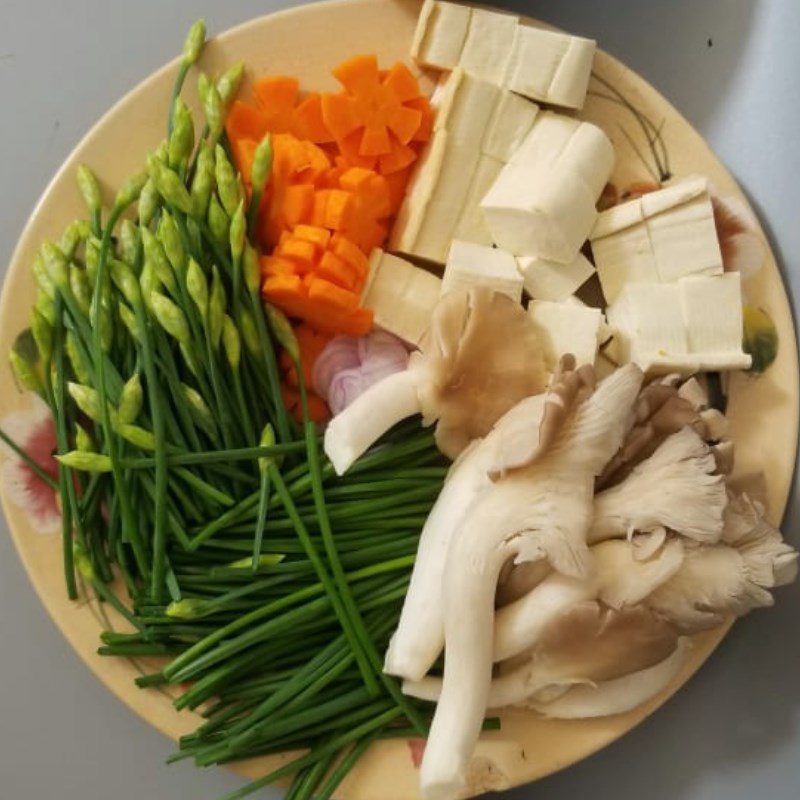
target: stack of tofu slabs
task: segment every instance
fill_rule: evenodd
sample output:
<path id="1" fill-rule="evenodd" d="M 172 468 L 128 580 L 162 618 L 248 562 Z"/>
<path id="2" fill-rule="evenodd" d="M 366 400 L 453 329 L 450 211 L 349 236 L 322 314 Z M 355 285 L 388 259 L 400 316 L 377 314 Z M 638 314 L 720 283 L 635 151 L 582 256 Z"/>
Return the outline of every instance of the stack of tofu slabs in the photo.
<path id="1" fill-rule="evenodd" d="M 674 372 L 717 371 L 750 368 L 752 358 L 742 351 L 742 299 L 740 274 L 724 271 L 707 179 L 695 176 L 600 213 L 590 240 L 600 282 L 609 305 L 607 312 L 613 335 L 610 356 L 619 363 L 633 361 L 649 372 Z"/>

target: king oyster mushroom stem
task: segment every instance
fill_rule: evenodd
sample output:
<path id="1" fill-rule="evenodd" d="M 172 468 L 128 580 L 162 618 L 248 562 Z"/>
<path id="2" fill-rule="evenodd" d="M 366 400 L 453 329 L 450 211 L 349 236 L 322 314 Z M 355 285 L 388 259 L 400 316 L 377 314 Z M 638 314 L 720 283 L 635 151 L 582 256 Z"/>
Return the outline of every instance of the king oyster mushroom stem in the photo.
<path id="1" fill-rule="evenodd" d="M 448 568 L 444 576 L 445 667 L 441 697 L 435 713 L 421 768 L 421 785 L 425 798 L 451 798 L 464 788 L 466 771 L 479 734 L 491 683 L 494 600 L 499 572 L 510 555 L 526 561 L 546 557 L 557 571 L 586 580 L 592 571 L 585 537 L 591 520 L 594 480 L 621 443 L 631 424 L 630 410 L 641 385 L 642 372 L 630 364 L 609 376 L 566 420 L 544 452 L 527 465 L 506 471 L 498 470 L 496 480 L 467 513 L 461 530 L 452 538 L 448 552 Z"/>
<path id="2" fill-rule="evenodd" d="M 466 291 L 448 293 L 436 305 L 429 328 L 420 344 L 420 350 L 412 354 L 406 372 L 385 379 L 372 387 L 332 420 L 325 433 L 325 450 L 339 475 L 344 473 L 361 454 L 400 419 L 421 412 L 426 424 L 437 422 L 436 441 L 442 453 L 454 459 L 475 439 L 485 436 L 499 419 L 521 399 L 541 392 L 547 384 L 541 344 L 536 329 L 523 308 L 508 297 L 478 286 Z"/>
<path id="3" fill-rule="evenodd" d="M 549 702 L 531 700 L 526 706 L 549 718 L 568 719 L 579 719 L 610 716 L 628 712 L 654 699 L 666 689 L 677 676 L 691 648 L 688 638 L 682 637 L 673 653 L 658 664 L 622 677 L 592 685 L 575 686 Z"/>
<path id="4" fill-rule="evenodd" d="M 642 607 L 634 607 L 617 611 L 608 609 L 595 602 L 586 602 L 578 605 L 556 618 L 547 628 L 535 647 L 514 661 L 499 665 L 501 671 L 493 678 L 488 697 L 488 708 L 493 709 L 521 705 L 579 684 L 595 684 L 615 679 L 653 666 L 668 657 L 676 649 L 678 636 L 674 628 Z M 441 690 L 441 678 L 427 677 L 417 682 L 406 681 L 403 685 L 403 693 L 428 701 L 437 701 Z"/>
<path id="5" fill-rule="evenodd" d="M 573 359 L 565 358 L 554 376 L 547 393 L 524 398 L 501 418 L 486 438 L 473 443 L 452 466 L 440 495 L 423 527 L 414 568 L 397 629 L 389 644 L 384 668 L 387 673 L 413 680 L 422 679 L 441 652 L 444 642 L 442 589 L 451 540 L 478 499 L 493 486 L 492 476 L 531 463 L 550 445 L 573 406 L 585 397 L 594 385 L 593 373 L 587 367 L 575 372 Z"/>
<path id="6" fill-rule="evenodd" d="M 636 467 L 624 481 L 598 494 L 595 499 L 594 520 L 589 533 L 589 541 L 593 543 L 614 537 L 626 536 L 633 531 L 649 532 L 664 526 L 698 542 L 713 543 L 722 535 L 724 510 L 727 504 L 727 494 L 723 476 L 713 474 L 718 466 L 708 445 L 688 426 L 667 438 L 651 456 Z"/>

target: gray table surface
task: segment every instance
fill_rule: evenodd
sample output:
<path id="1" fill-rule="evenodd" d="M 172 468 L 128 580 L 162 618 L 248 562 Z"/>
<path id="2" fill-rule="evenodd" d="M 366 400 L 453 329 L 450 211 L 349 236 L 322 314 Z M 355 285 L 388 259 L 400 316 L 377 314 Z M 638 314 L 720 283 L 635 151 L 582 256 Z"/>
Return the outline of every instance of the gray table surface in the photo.
<path id="1" fill-rule="evenodd" d="M 704 135 L 737 176 L 763 218 L 795 301 L 800 291 L 800 105 L 800 2 L 794 0 L 561 0 L 508 0 L 496 4 L 537 16 L 575 33 L 591 36 L 662 90 Z M 600 754 L 538 784 L 515 791 L 514 797 L 559 800 L 593 795 L 635 800 L 796 800 L 800 795 L 800 585 L 781 592 L 777 610 L 753 615 L 737 627 L 694 680 L 649 721 Z M 137 0 L 1 0 L 0 5 L 0 267 L 3 271 L 28 214 L 53 173 L 84 133 L 113 102 L 175 54 L 189 23 L 204 14 L 213 32 L 293 3 L 289 0 Z M 241 783 L 224 769 L 199 771 L 188 765 L 163 766 L 173 746 L 108 693 L 72 652 L 37 601 L 1 522 L 0 538 L 0 800 L 125 800 L 217 797 Z M 796 491 L 784 524 L 787 536 L 799 546 Z"/>

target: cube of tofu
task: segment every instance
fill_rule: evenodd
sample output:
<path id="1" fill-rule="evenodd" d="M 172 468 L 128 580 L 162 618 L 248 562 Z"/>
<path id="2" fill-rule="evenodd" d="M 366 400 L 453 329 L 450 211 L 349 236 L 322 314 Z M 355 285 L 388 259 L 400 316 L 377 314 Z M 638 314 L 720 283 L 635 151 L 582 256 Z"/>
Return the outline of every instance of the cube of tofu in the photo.
<path id="1" fill-rule="evenodd" d="M 504 83 L 518 28 L 519 18 L 515 16 L 473 7 L 465 42 L 458 64 L 466 71 L 501 87 Z"/>
<path id="2" fill-rule="evenodd" d="M 681 278 L 677 283 L 628 284 L 607 311 L 608 321 L 614 332 L 613 355 L 620 362 L 632 361 L 651 373 L 681 372 L 686 374 L 698 371 L 720 371 L 749 368 L 752 358 L 742 351 L 742 303 L 739 273 L 729 273 L 721 276 Z"/>
<path id="3" fill-rule="evenodd" d="M 722 259 L 707 182 L 705 178 L 690 178 L 671 186 L 609 209 L 600 214 L 591 235 L 592 252 L 607 302 L 613 303 L 627 283 L 635 281 L 673 283 L 688 275 L 719 275 L 723 272 Z"/>
<path id="4" fill-rule="evenodd" d="M 454 240 L 451 245 L 441 287 L 442 296 L 451 291 L 467 289 L 473 286 L 483 286 L 508 296 L 517 303 L 521 301 L 523 284 L 522 277 L 518 271 L 515 259 L 510 253 L 496 248 L 484 246 L 464 241 Z"/>
<path id="5" fill-rule="evenodd" d="M 370 273 L 361 298 L 361 305 L 374 311 L 376 325 L 394 334 L 413 346 L 417 346 L 429 325 L 432 314 L 441 294 L 441 279 L 403 259 L 376 248 L 370 256 Z"/>
<path id="6" fill-rule="evenodd" d="M 454 238 L 487 246 L 492 246 L 492 238 L 480 207 L 480 202 L 496 179 L 503 167 L 502 162 L 490 156 L 482 155 L 479 160 L 468 192 L 465 198 L 459 219 L 454 232 Z"/>
<path id="7" fill-rule="evenodd" d="M 553 371 L 563 355 L 570 353 L 574 355 L 578 366 L 588 364 L 594 364 L 598 349 L 603 315 L 600 309 L 588 307 L 580 303 L 533 300 L 528 307 L 528 313 L 540 335 L 544 349 L 545 361 L 549 370 Z"/>
<path id="8" fill-rule="evenodd" d="M 523 278 L 524 289 L 533 299 L 559 302 L 567 299 L 594 274 L 595 270 L 593 266 L 583 254 L 579 252 L 571 264 L 563 264 L 533 256 L 517 258 L 519 270 Z"/>
<path id="9" fill-rule="evenodd" d="M 411 48 L 411 55 L 414 60 L 425 66 L 449 70 L 457 66 L 465 43 L 470 22 L 471 8 L 456 3 L 425 0 L 420 13 Z"/>
<path id="10" fill-rule="evenodd" d="M 496 244 L 519 256 L 537 256 L 545 260 L 568 264 L 573 262 L 592 228 L 597 216 L 595 204 L 613 168 L 614 154 L 612 145 L 603 132 L 594 125 L 551 112 L 539 113 L 528 136 L 498 177 L 481 204 L 488 227 Z"/>
<path id="11" fill-rule="evenodd" d="M 521 25 L 518 30 L 505 84 L 513 91 L 532 99 L 573 109 L 580 109 L 584 104 L 596 48 L 596 42 L 583 38 Z"/>
<path id="12" fill-rule="evenodd" d="M 482 145 L 483 154 L 505 163 L 511 160 L 531 131 L 539 110 L 536 104 L 510 91 L 504 90 L 499 93 L 498 99 L 492 111 Z"/>

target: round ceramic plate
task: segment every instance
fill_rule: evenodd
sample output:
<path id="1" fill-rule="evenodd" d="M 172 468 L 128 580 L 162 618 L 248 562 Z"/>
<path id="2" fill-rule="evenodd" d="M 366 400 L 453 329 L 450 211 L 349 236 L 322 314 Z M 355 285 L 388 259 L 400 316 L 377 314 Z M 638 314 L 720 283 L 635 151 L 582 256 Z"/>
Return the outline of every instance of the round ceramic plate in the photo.
<path id="1" fill-rule="evenodd" d="M 598 53 L 588 102 L 582 115 L 602 126 L 616 145 L 618 162 L 613 181 L 620 190 L 636 182 L 649 181 L 663 168 L 680 178 L 697 172 L 712 179 L 715 195 L 739 212 L 726 231 L 725 250 L 742 262 L 746 303 L 767 313 L 780 342 L 774 362 L 761 375 L 737 374 L 729 381 L 730 413 L 737 450 L 737 472 L 742 480 L 764 469 L 764 489 L 771 519 L 779 523 L 786 504 L 795 458 L 798 418 L 798 375 L 795 337 L 788 302 L 777 266 L 737 184 L 696 132 L 662 96 L 637 75 L 606 54 Z M 235 61 L 244 61 L 252 75 L 278 73 L 298 75 L 306 88 L 333 89 L 330 68 L 353 53 L 377 51 L 382 64 L 406 60 L 419 6 L 418 0 L 340 0 L 302 7 L 249 22 L 212 40 L 203 57 L 203 68 L 215 73 Z M 74 182 L 75 166 L 84 161 L 112 188 L 141 167 L 145 153 L 159 142 L 176 66 L 172 64 L 150 77 L 113 108 L 84 139 L 53 180 L 30 219 L 12 259 L 0 306 L 0 352 L 6 353 L 27 322 L 35 288 L 29 269 L 38 245 L 45 239 L 58 237 L 66 223 L 84 213 Z M 153 664 L 96 656 L 100 628 L 122 626 L 89 598 L 71 604 L 64 590 L 59 536 L 45 533 L 37 510 L 19 503 L 19 492 L 4 491 L 5 511 L 22 560 L 41 599 L 68 640 L 97 676 L 124 702 L 170 738 L 190 732 L 199 721 L 193 714 L 176 712 L 166 691 L 137 689 L 132 681 Z M 626 715 L 591 721 L 548 721 L 518 711 L 504 715 L 502 730 L 488 734 L 480 744 L 478 768 L 471 786 L 472 792 L 527 783 L 583 758 L 627 732 L 673 694 L 707 658 L 726 631 L 720 630 L 696 638 L 690 662 L 666 693 L 655 701 Z M 419 742 L 394 740 L 376 744 L 341 786 L 339 797 L 396 800 L 417 797 Z M 45 425 L 31 397 L 16 391 L 4 357 L 0 369 L 0 420 L 16 430 Z M 255 776 L 269 771 L 263 760 L 237 766 L 243 774 Z M 6 464 L 7 475 L 15 469 L 12 462 Z"/>

